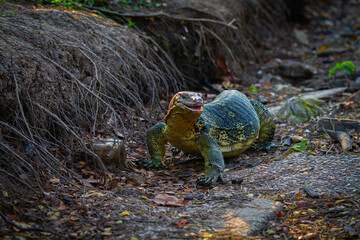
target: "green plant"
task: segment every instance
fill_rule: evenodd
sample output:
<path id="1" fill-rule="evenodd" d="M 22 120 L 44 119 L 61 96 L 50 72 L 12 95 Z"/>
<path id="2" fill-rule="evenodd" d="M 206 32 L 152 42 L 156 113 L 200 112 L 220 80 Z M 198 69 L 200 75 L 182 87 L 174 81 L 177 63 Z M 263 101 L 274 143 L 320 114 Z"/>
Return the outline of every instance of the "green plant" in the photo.
<path id="1" fill-rule="evenodd" d="M 303 153 L 308 151 L 312 149 L 312 147 L 307 145 L 308 140 L 304 140 L 299 143 L 298 143 L 290 148 L 286 151 L 287 153 L 298 152 L 303 152 Z"/>
<path id="2" fill-rule="evenodd" d="M 130 20 L 127 22 L 127 27 L 129 28 L 131 28 L 136 24 Z"/>
<path id="3" fill-rule="evenodd" d="M 163 1 L 162 0 L 157 2 L 156 1 L 142 0 L 138 0 L 137 3 L 143 6 L 150 8 L 160 7 L 164 5 Z M 118 3 L 122 5 L 122 7 L 128 7 L 135 1 L 131 0 L 118 0 Z M 136 7 L 135 6 L 134 11 L 138 11 L 139 9 L 140 8 Z M 155 2 L 157 3 L 152 3 Z M 136 3 L 135 4 L 136 6 Z"/>
<path id="4" fill-rule="evenodd" d="M 126 7 L 130 5 L 132 2 L 132 0 L 118 0 L 118 3 L 122 5 L 122 7 Z"/>
<path id="5" fill-rule="evenodd" d="M 56 6 L 63 6 L 68 8 L 77 7 L 81 7 L 83 3 L 89 6 L 94 6 L 96 2 L 96 0 L 37 0 L 41 3 L 50 3 L 55 5 Z M 3 0 L 0 0 L 1 1 Z"/>
<path id="6" fill-rule="evenodd" d="M 328 75 L 331 78 L 333 74 L 336 70 L 344 70 L 351 74 L 353 74 L 355 69 L 355 65 L 350 61 L 344 61 L 340 63 L 336 63 L 336 65 L 332 68 L 329 70 Z"/>
<path id="7" fill-rule="evenodd" d="M 257 88 L 252 84 L 249 88 L 249 92 L 256 93 L 257 93 L 258 89 L 259 88 Z"/>

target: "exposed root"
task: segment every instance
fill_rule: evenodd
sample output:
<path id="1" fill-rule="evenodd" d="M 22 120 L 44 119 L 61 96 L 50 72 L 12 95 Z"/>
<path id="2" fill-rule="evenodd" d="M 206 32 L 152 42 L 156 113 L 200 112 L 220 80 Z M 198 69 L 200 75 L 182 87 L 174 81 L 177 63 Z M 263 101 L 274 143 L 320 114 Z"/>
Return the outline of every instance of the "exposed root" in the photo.
<path id="1" fill-rule="evenodd" d="M 85 14 L 47 9 L 28 10 L 22 9 L 17 15 L 2 17 L 0 21 L 0 49 L 7 49 L 0 52 L 1 103 L 0 116 L 0 158 L 1 174 L 6 173 L 10 180 L 19 182 L 47 194 L 44 184 L 52 177 L 60 179 L 61 183 L 71 184 L 81 189 L 83 182 L 81 175 L 72 170 L 75 163 L 80 160 L 93 160 L 93 164 L 100 168 L 97 177 L 105 179 L 111 176 L 101 160 L 90 148 L 88 144 L 99 136 L 120 137 L 127 141 L 129 137 L 138 142 L 144 141 L 142 133 L 132 137 L 132 132 L 143 131 L 147 128 L 142 121 L 133 117 L 143 118 L 152 123 L 150 115 L 161 112 L 160 96 L 170 95 L 174 92 L 180 90 L 184 83 L 180 73 L 165 53 L 154 49 L 154 42 L 114 23 Z M 145 109 L 144 102 L 149 103 L 150 113 Z"/>

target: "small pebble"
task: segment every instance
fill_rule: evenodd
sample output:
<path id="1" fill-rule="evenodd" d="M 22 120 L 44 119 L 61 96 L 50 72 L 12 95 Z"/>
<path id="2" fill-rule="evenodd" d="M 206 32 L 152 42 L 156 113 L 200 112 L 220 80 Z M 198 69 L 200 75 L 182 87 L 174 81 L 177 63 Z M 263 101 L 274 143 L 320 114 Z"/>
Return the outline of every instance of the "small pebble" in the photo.
<path id="1" fill-rule="evenodd" d="M 234 179 L 230 182 L 233 184 L 235 184 L 240 185 L 243 181 L 243 179 Z"/>

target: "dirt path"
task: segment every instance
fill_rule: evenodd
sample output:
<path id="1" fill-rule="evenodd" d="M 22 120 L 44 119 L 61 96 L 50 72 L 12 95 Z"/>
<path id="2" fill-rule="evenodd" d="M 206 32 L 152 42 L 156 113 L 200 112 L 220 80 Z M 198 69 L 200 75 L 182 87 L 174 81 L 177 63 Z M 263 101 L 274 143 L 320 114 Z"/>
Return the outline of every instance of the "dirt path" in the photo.
<path id="1" fill-rule="evenodd" d="M 296 125 L 290 125 L 278 120 L 275 141 L 279 147 L 268 152 L 246 152 L 238 158 L 227 160 L 226 172 L 229 177 L 226 183 L 203 189 L 196 186 L 195 181 L 204 170 L 202 162 L 182 153 L 174 155 L 168 145 L 166 155 L 169 166 L 169 170 L 155 171 L 147 171 L 134 168 L 134 172 L 113 170 L 114 182 L 95 188 L 96 182 L 90 182 L 94 170 L 91 166 L 81 164 L 81 171 L 88 177 L 90 189 L 85 190 L 66 185 L 61 188 L 55 180 L 49 183 L 52 187 L 58 187 L 63 192 L 61 201 L 50 196 L 59 196 L 54 192 L 49 192 L 48 198 L 16 199 L 9 199 L 6 207 L 18 213 L 23 209 L 24 218 L 20 219 L 14 217 L 13 221 L 18 227 L 31 228 L 31 231 L 21 231 L 4 220 L 1 224 L 0 238 L 11 239 L 16 237 L 20 239 L 37 237 L 53 239 L 56 235 L 48 229 L 73 239 L 243 239 L 245 234 L 253 234 L 262 239 L 341 239 L 358 237 L 360 232 L 360 152 L 359 131 L 351 133 L 354 140 L 353 150 L 345 152 L 329 136 L 316 132 L 316 120 L 312 119 L 308 122 Z M 284 34 L 292 34 L 295 28 L 301 36 L 289 42 L 277 39 L 264 39 L 265 56 L 263 67 L 253 71 L 260 72 L 256 96 L 267 100 L 271 106 L 301 92 L 300 86 L 313 89 L 307 91 L 335 87 L 347 87 L 350 91 L 354 91 L 355 80 L 359 78 L 360 34 L 360 16 L 356 15 L 360 8 L 358 1 L 348 1 L 347 5 L 312 9 L 307 12 L 313 20 L 305 25 L 296 25 Z M 325 99 L 326 103 L 322 107 L 324 116 L 360 120 L 359 101 L 349 106 L 342 105 L 349 95 L 345 92 Z M 279 77 L 273 64 L 277 58 L 284 60 L 292 60 L 315 67 L 316 73 L 308 79 Z M 334 78 L 327 78 L 327 71 L 337 63 L 347 60 L 352 61 L 357 67 L 354 75 L 345 75 L 341 72 Z M 293 136 L 307 138 L 310 151 L 290 153 L 286 152 L 292 146 L 283 146 L 287 139 Z M 141 145 L 129 154 L 129 159 L 135 161 L 146 158 L 146 149 Z M 241 210 L 246 208 L 254 215 L 261 214 L 253 209 L 259 210 L 265 216 L 262 220 L 252 219 L 241 218 Z M 262 223 L 256 232 L 247 232 L 252 226 Z M 285 85 L 285 90 L 276 90 L 275 85 Z M 274 75 L 266 86 L 267 73 Z M 244 87 L 240 89 L 253 97 L 255 96 Z M 304 189 L 312 190 L 317 194 L 313 195 Z M 209 93 L 206 98 L 211 99 L 214 95 Z M 334 4 L 342 4 L 339 0 Z"/>

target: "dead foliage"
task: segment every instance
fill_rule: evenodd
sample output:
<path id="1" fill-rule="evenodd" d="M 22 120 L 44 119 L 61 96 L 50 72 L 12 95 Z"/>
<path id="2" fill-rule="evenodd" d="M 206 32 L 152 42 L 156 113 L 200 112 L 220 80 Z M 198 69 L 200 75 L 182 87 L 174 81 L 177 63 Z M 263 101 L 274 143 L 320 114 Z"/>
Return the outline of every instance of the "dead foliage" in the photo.
<path id="1" fill-rule="evenodd" d="M 272 1 L 271 2 L 262 0 L 222 1 L 217 0 L 205 1 L 188 0 L 184 1 L 168 0 L 165 7 L 150 9 L 143 8 L 134 0 L 125 7 L 120 4 L 112 4 L 108 6 L 110 10 L 105 10 L 101 8 L 85 6 L 102 13 L 125 24 L 131 23 L 132 28 L 139 29 L 155 40 L 171 57 L 184 75 L 187 84 L 190 88 L 200 89 L 202 80 L 207 77 L 211 82 L 218 81 L 225 74 L 232 76 L 231 80 L 235 82 L 240 79 L 242 83 L 249 84 L 252 79 L 247 74 L 246 66 L 250 62 L 254 64 L 262 60 L 258 58 L 257 46 L 263 39 L 265 34 L 278 33 L 279 24 L 284 24 L 286 10 L 282 0 Z M 229 67 L 227 72 L 216 64 L 221 59 L 225 59 Z M 141 12 L 134 12 L 133 8 L 139 8 Z"/>
<path id="2" fill-rule="evenodd" d="M 1 80 L 0 91 L 1 108 L 0 113 L 0 154 L 1 174 L 5 174 L 12 180 L 16 179 L 23 183 L 36 179 L 36 188 L 42 189 L 42 183 L 53 174 L 59 176 L 62 182 L 68 181 L 68 177 L 75 176 L 77 180 L 70 183 L 77 185 L 81 184 L 83 178 L 71 170 L 75 156 L 86 154 L 85 160 L 95 159 L 95 165 L 100 166 L 106 175 L 107 171 L 100 160 L 89 148 L 87 143 L 98 136 L 112 136 L 127 139 L 130 131 L 135 132 L 145 129 L 142 120 L 151 121 L 149 114 L 162 111 L 159 96 L 167 97 L 167 95 L 182 88 L 183 79 L 173 63 L 160 52 L 154 51 L 154 43 L 148 41 L 147 37 L 119 25 L 109 20 L 83 13 L 47 8 L 30 9 L 9 3 L 2 3 L 4 14 L 0 19 L 0 76 Z M 137 134 L 138 141 L 142 141 L 143 135 Z M 6 14 L 15 10 L 17 14 Z M 149 109 L 145 110 L 144 101 Z"/>

